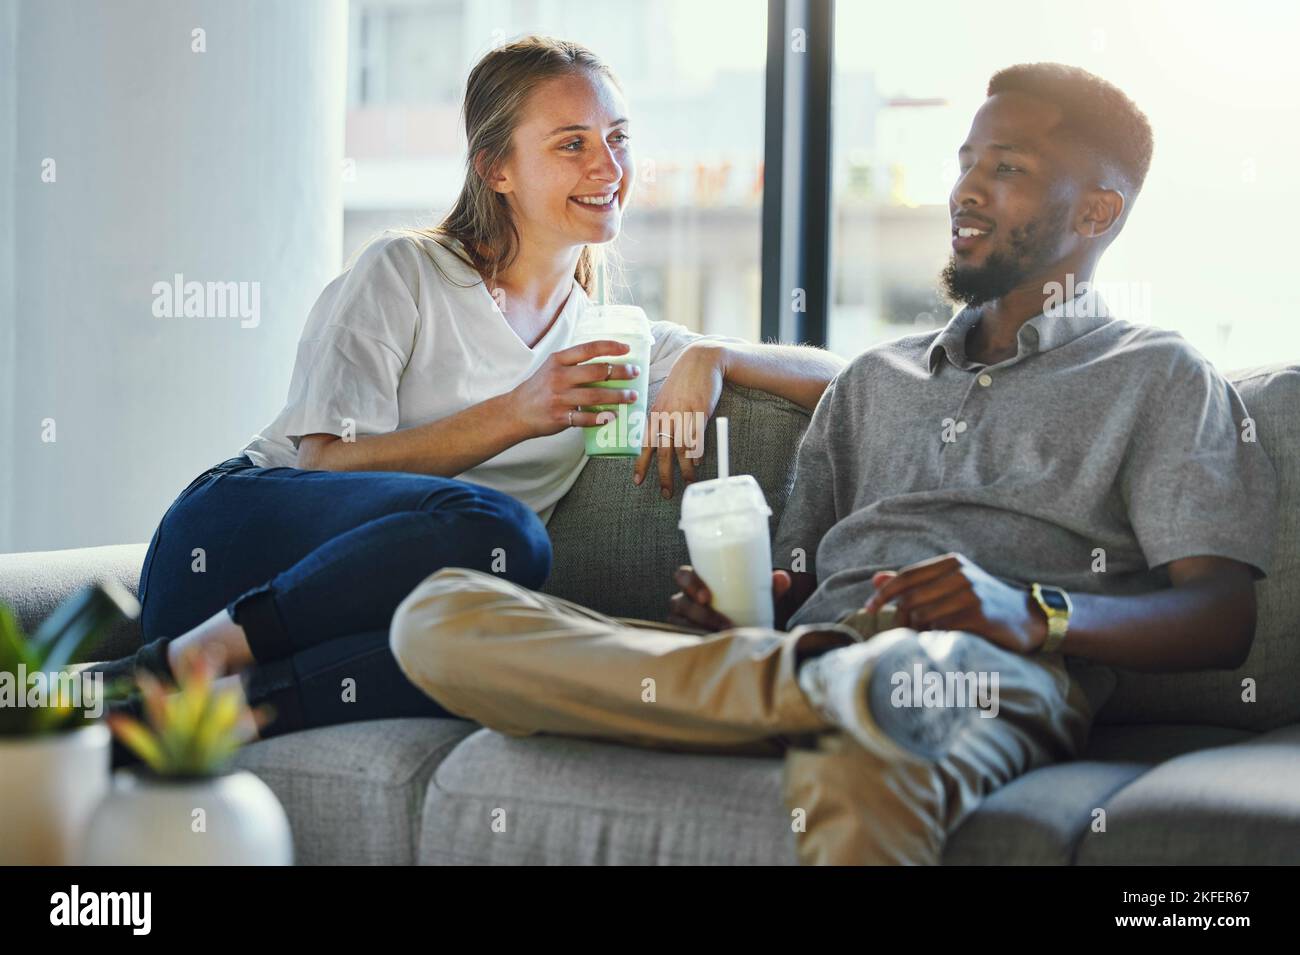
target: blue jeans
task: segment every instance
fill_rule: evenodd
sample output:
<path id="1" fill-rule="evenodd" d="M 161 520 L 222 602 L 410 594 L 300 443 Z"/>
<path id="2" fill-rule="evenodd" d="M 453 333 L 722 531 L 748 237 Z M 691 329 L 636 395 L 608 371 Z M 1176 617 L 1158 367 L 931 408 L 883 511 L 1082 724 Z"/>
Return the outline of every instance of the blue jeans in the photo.
<path id="1" fill-rule="evenodd" d="M 262 736 L 351 721 L 406 716 L 451 716 L 402 675 L 389 647 L 388 630 L 395 608 L 422 579 L 444 567 L 464 567 L 497 573 L 528 588 L 539 588 L 550 571 L 551 549 L 545 527 L 529 508 L 503 493 L 458 480 L 400 472 L 335 472 L 256 467 L 241 455 L 202 473 L 185 489 L 167 511 L 153 537 L 143 565 L 139 589 L 145 641 L 182 634 L 224 608 L 244 630 L 255 661 L 242 680 L 252 705 L 269 704 L 275 716 Z"/>

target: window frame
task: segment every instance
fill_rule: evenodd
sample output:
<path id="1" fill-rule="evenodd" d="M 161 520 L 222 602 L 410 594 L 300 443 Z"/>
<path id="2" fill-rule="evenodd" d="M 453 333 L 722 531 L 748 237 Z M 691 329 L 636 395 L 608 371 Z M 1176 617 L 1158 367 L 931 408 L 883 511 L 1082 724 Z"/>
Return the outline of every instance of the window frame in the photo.
<path id="1" fill-rule="evenodd" d="M 764 163 L 761 248 L 761 336 L 763 340 L 827 346 L 831 284 L 830 280 L 832 156 L 832 96 L 835 0 L 768 0 L 768 21 L 764 132 Z M 795 30 L 803 30 L 804 51 L 794 51 Z M 795 289 L 803 289 L 802 304 L 794 299 Z"/>

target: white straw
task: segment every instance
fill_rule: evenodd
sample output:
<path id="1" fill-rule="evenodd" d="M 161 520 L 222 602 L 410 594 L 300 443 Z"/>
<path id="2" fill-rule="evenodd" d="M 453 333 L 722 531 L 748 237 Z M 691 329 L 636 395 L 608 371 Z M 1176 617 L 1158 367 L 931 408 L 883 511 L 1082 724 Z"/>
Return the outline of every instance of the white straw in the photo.
<path id="1" fill-rule="evenodd" d="M 718 417 L 716 421 L 716 434 L 718 450 L 718 479 L 726 479 L 729 475 L 729 456 L 728 421 L 727 417 Z"/>
<path id="2" fill-rule="evenodd" d="M 605 267 L 602 260 L 596 267 L 596 300 L 598 305 L 603 306 L 607 304 L 605 277 Z"/>

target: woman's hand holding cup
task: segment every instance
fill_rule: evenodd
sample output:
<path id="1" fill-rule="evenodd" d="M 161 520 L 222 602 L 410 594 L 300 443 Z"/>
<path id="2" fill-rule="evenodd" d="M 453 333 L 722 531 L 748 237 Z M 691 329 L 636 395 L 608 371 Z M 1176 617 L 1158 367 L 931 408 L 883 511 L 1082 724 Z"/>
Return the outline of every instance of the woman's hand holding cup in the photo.
<path id="1" fill-rule="evenodd" d="M 611 340 L 595 340 L 555 352 L 546 359 L 534 374 L 509 393 L 515 418 L 524 423 L 530 436 L 552 435 L 571 427 L 590 427 L 603 424 L 612 412 L 593 412 L 576 410 L 580 407 L 609 404 L 632 404 L 638 399 L 634 390 L 587 386 L 597 382 L 634 380 L 638 372 L 636 365 L 600 362 L 593 364 L 582 364 L 598 357 L 624 355 L 631 349 L 627 344 Z"/>

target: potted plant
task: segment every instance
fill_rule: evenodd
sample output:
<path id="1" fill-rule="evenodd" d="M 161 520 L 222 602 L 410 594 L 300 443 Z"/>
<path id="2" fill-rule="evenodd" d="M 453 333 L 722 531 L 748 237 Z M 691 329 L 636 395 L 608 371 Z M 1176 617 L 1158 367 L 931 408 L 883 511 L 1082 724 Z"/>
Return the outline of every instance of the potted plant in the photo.
<path id="1" fill-rule="evenodd" d="M 245 738 L 241 726 L 257 719 L 236 687 L 221 688 L 214 684 L 212 663 L 203 655 L 194 655 L 178 668 L 178 687 L 173 691 L 145 672 L 136 676 L 142 696 L 143 720 L 121 712 L 107 716 L 112 733 L 144 762 L 140 770 L 120 770 L 114 777 L 112 790 L 92 816 L 83 844 L 82 862 L 94 865 L 287 865 L 292 863 L 292 844 L 289 824 L 281 805 L 267 785 L 249 771 L 230 772 L 229 763 Z"/>
<path id="2" fill-rule="evenodd" d="M 138 603 L 119 583 L 106 581 L 87 587 L 63 602 L 29 639 L 23 633 L 10 609 L 0 604 L 0 865 L 63 864 L 70 861 L 83 825 L 109 787 L 110 734 L 99 720 L 107 692 L 100 675 L 70 671 L 71 663 L 101 640 L 111 627 L 138 614 Z"/>

